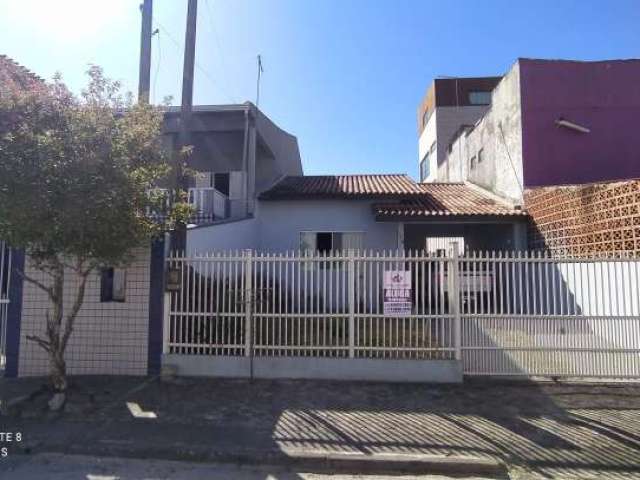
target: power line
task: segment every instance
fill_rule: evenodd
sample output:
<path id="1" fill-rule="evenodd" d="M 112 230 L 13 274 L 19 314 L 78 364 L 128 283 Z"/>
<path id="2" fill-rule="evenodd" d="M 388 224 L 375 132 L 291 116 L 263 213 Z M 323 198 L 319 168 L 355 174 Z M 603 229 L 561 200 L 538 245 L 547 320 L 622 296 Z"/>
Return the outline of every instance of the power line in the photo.
<path id="1" fill-rule="evenodd" d="M 233 103 L 237 103 L 233 98 L 213 77 L 206 69 L 199 64 L 196 59 L 195 64 L 196 68 L 211 82 L 213 86 L 220 90 L 223 94 L 229 100 Z M 177 41 L 169 31 L 163 25 L 156 21 L 157 26 L 164 32 L 181 54 L 183 53 L 184 49 L 184 45 Z"/>
<path id="2" fill-rule="evenodd" d="M 211 11 L 211 7 L 209 3 L 209 0 L 205 0 L 205 4 L 209 20 L 209 24 L 211 28 L 216 44 L 218 48 L 218 55 L 220 59 L 223 69 L 226 73 L 230 71 L 226 63 L 225 58 L 224 51 L 222 48 L 218 33 L 215 24 L 213 15 Z M 234 102 L 239 103 L 234 95 L 232 95 Z M 225 80 L 224 83 L 228 89 L 228 85 Z"/>

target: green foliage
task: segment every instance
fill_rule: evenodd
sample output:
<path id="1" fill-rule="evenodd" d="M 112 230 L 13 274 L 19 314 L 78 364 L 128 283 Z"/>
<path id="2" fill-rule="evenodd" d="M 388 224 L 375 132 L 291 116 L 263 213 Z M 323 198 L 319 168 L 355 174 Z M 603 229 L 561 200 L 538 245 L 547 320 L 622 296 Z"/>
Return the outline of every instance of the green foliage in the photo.
<path id="1" fill-rule="evenodd" d="M 86 269 L 125 262 L 132 248 L 144 244 L 162 229 L 146 215 L 159 201 L 150 192 L 160 179 L 169 175 L 171 170 L 168 153 L 163 149 L 161 137 L 162 113 L 159 108 L 146 104 L 133 104 L 131 96 L 122 93 L 120 84 L 105 77 L 99 67 L 93 66 L 88 70 L 89 80 L 87 87 L 79 97 L 73 95 L 58 77 L 52 83 L 30 91 L 4 92 L 0 94 L 0 236 L 14 246 L 23 248 L 42 270 L 68 259 Z"/>

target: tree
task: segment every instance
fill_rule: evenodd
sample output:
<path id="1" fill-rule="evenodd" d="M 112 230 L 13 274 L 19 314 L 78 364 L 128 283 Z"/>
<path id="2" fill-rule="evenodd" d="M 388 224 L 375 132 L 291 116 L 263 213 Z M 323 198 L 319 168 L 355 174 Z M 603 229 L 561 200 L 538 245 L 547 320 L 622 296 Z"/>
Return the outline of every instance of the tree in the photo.
<path id="1" fill-rule="evenodd" d="M 26 91 L 0 91 L 0 237 L 16 248 L 24 249 L 33 267 L 44 275 L 30 277 L 22 272 L 24 279 L 46 292 L 51 303 L 46 315 L 44 334 L 28 337 L 47 352 L 50 362 L 50 375 L 53 391 L 64 392 L 68 385 L 64 355 L 83 301 L 88 277 L 98 269 L 126 264 L 135 247 L 149 244 L 150 239 L 164 227 L 147 215 L 162 199 L 150 193 L 160 180 L 170 174 L 169 154 L 163 149 L 161 139 L 162 113 L 160 109 L 145 103 L 133 104 L 131 94 L 123 94 L 119 83 L 106 78 L 99 67 L 93 66 L 88 70 L 89 82 L 79 97 L 73 95 L 58 76 L 52 83 L 39 85 Z M 77 275 L 78 281 L 69 306 L 64 304 L 65 275 Z M 176 210 L 188 215 L 189 211 L 182 205 L 176 205 Z"/>

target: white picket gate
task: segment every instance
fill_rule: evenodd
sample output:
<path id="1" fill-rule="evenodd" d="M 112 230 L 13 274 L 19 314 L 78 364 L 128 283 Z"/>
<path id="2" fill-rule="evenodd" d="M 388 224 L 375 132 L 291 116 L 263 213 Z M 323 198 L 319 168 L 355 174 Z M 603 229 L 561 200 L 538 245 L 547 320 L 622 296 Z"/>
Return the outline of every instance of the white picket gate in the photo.
<path id="1" fill-rule="evenodd" d="M 4 370 L 5 366 L 5 362 L 7 338 L 7 330 L 10 282 L 11 262 L 11 252 L 5 242 L 0 241 L 0 371 Z"/>
<path id="2" fill-rule="evenodd" d="M 466 375 L 560 376 L 640 378 L 640 349 L 639 260 L 622 258 L 558 259 L 534 253 L 471 253 L 459 258 L 454 250 L 449 256 L 435 256 L 426 252 L 388 252 L 354 251 L 327 254 L 294 252 L 273 254 L 239 251 L 185 257 L 173 254 L 167 261 L 169 290 L 165 307 L 164 354 L 245 357 L 311 357 L 410 360 L 461 360 Z M 385 271 L 408 271 L 412 279 L 411 312 L 400 316 L 384 315 L 382 282 Z"/>

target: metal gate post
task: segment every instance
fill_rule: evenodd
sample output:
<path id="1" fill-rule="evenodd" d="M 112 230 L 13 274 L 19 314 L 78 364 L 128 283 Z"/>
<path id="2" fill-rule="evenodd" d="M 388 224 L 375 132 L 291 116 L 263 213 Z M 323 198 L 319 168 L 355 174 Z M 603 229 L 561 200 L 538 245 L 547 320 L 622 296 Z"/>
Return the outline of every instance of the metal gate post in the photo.
<path id="1" fill-rule="evenodd" d="M 252 291 L 252 249 L 248 249 L 243 252 L 245 257 L 244 264 L 244 270 L 245 286 L 243 294 L 244 295 L 245 315 L 245 356 L 249 357 L 251 356 L 252 342 L 252 308 L 253 304 Z"/>
<path id="2" fill-rule="evenodd" d="M 163 339 L 162 354 L 169 354 L 170 331 L 171 323 L 170 324 L 171 306 L 171 292 L 164 292 L 163 315 Z"/>
<path id="3" fill-rule="evenodd" d="M 348 330 L 349 352 L 349 358 L 355 358 L 355 257 L 355 253 L 353 249 L 348 249 L 348 305 L 349 311 Z"/>
<path id="4" fill-rule="evenodd" d="M 453 318 L 453 337 L 454 343 L 455 359 L 461 361 L 462 357 L 461 332 L 460 299 L 460 278 L 459 265 L 458 242 L 451 242 L 452 252 L 452 256 L 450 260 L 449 271 L 449 284 L 448 289 L 450 293 L 449 304 Z"/>

